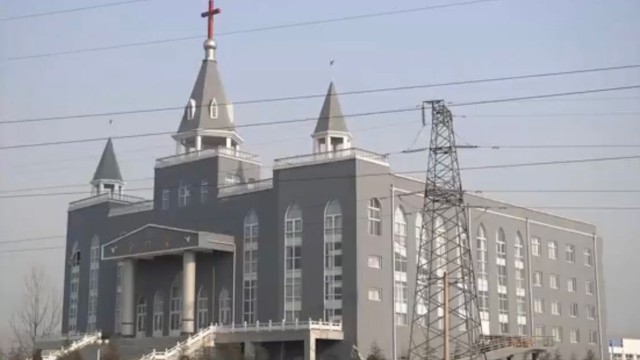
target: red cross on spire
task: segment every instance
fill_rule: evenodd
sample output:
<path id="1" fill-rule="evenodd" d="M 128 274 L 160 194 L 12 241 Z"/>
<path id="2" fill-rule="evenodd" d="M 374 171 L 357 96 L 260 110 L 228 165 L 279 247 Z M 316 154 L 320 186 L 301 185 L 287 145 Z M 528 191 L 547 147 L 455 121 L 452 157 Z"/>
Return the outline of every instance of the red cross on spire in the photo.
<path id="1" fill-rule="evenodd" d="M 208 11 L 201 13 L 201 17 L 205 18 L 204 17 L 208 18 L 208 39 L 213 39 L 214 31 L 214 16 L 222 12 L 220 8 L 214 8 L 214 2 L 213 0 L 209 0 L 209 4 Z"/>

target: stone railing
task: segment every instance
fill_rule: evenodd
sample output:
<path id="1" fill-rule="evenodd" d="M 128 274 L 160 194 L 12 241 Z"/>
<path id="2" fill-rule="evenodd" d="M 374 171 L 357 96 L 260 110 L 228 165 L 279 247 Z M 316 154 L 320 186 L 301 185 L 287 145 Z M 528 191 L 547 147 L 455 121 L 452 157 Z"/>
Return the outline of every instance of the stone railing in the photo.
<path id="1" fill-rule="evenodd" d="M 104 202 L 109 201 L 118 201 L 124 203 L 135 203 L 147 200 L 141 197 L 134 196 L 108 192 L 72 202 L 69 205 L 69 211 L 90 206 Z"/>
<path id="2" fill-rule="evenodd" d="M 142 357 L 140 360 L 163 360 L 176 359 L 182 355 L 188 355 L 192 354 L 203 346 L 207 339 L 212 337 L 215 332 L 215 325 L 210 326 L 202 329 L 200 331 L 181 342 L 179 342 L 173 347 L 164 351 L 158 351 L 154 350 L 150 353 Z"/>
<path id="3" fill-rule="evenodd" d="M 91 345 L 101 339 L 102 334 L 98 330 L 98 332 L 86 334 L 84 336 L 80 337 L 73 341 L 70 345 L 59 350 L 50 352 L 41 358 L 44 360 L 55 360 L 67 354 L 76 350 L 80 350 L 86 346 Z"/>
<path id="4" fill-rule="evenodd" d="M 326 162 L 337 161 L 356 158 L 374 162 L 382 165 L 389 166 L 388 155 L 379 154 L 364 150 L 355 148 L 339 150 L 317 153 L 277 159 L 274 162 L 274 169 L 293 167 Z"/>
<path id="5" fill-rule="evenodd" d="M 153 200 L 145 200 L 116 208 L 110 209 L 109 214 L 110 217 L 140 212 L 153 210 L 154 206 Z"/>
<path id="6" fill-rule="evenodd" d="M 216 147 L 218 148 L 207 149 L 161 158 L 157 159 L 155 165 L 156 168 L 161 168 L 183 163 L 200 160 L 201 159 L 214 157 L 220 155 L 242 160 L 258 163 L 259 161 L 259 156 L 251 153 L 245 152 L 231 148 L 221 147 Z"/>
<path id="7" fill-rule="evenodd" d="M 235 333 L 248 332 L 271 331 L 307 330 L 319 330 L 342 331 L 342 323 L 338 322 L 333 322 L 315 321 L 310 319 L 306 321 L 280 322 L 274 323 L 271 321 L 262 323 L 258 322 L 251 324 L 244 323 L 239 325 L 235 324 L 227 325 L 220 325 L 214 324 L 216 334 L 217 333 Z"/>
<path id="8" fill-rule="evenodd" d="M 552 336 L 535 336 L 531 337 L 523 336 L 490 336 L 484 338 L 482 348 L 483 352 L 488 352 L 498 350 L 509 347 L 514 348 L 541 348 L 552 347 L 556 344 Z"/>
<path id="9" fill-rule="evenodd" d="M 220 197 L 236 195 L 269 189 L 273 189 L 273 179 L 266 179 L 252 182 L 223 186 L 218 189 L 218 196 Z"/>

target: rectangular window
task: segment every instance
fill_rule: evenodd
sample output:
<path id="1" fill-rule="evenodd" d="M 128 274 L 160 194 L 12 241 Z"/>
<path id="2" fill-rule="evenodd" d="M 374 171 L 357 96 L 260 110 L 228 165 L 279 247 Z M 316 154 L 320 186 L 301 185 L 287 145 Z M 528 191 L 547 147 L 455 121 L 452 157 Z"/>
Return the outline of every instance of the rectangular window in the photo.
<path id="1" fill-rule="evenodd" d="M 508 315 L 509 309 L 508 298 L 507 294 L 498 294 L 499 306 L 499 313 L 503 315 Z"/>
<path id="2" fill-rule="evenodd" d="M 589 344 L 596 345 L 598 341 L 597 340 L 597 331 L 593 330 L 590 330 L 589 333 Z"/>
<path id="3" fill-rule="evenodd" d="M 592 281 L 586 281 L 586 283 L 585 290 L 587 295 L 593 295 L 594 293 L 594 282 Z"/>
<path id="4" fill-rule="evenodd" d="M 225 184 L 228 185 L 232 185 L 241 183 L 241 179 L 239 175 L 235 174 L 231 174 L 227 173 L 225 177 Z"/>
<path id="5" fill-rule="evenodd" d="M 570 332 L 570 342 L 575 344 L 580 342 L 580 334 L 578 329 L 571 329 Z"/>
<path id="6" fill-rule="evenodd" d="M 540 256 L 540 239 L 536 237 L 532 237 L 534 238 L 531 238 L 531 252 L 533 256 Z"/>
<path id="7" fill-rule="evenodd" d="M 377 269 L 381 269 L 382 265 L 382 257 L 380 256 L 374 255 L 370 255 L 368 259 L 368 267 Z"/>
<path id="8" fill-rule="evenodd" d="M 552 314 L 557 316 L 561 315 L 561 307 L 560 302 L 556 301 L 555 301 L 551 303 L 551 312 Z"/>
<path id="9" fill-rule="evenodd" d="M 575 278 L 569 278 L 567 284 L 567 288 L 568 292 L 572 292 L 572 293 L 576 292 L 577 288 L 577 279 Z"/>
<path id="10" fill-rule="evenodd" d="M 518 289 L 523 289 L 524 291 L 525 285 L 525 273 L 524 269 L 517 269 L 517 267 L 515 271 L 516 287 Z"/>
<path id="11" fill-rule="evenodd" d="M 557 242 L 555 241 L 548 241 L 548 258 L 554 260 L 558 259 L 557 258 Z"/>
<path id="12" fill-rule="evenodd" d="M 544 299 L 538 298 L 537 297 L 534 301 L 534 312 L 540 314 L 544 313 Z"/>
<path id="13" fill-rule="evenodd" d="M 566 261 L 570 263 L 575 263 L 575 246 L 573 245 L 569 244 L 567 245 L 566 246 Z"/>
<path id="14" fill-rule="evenodd" d="M 170 190 L 168 189 L 163 189 L 162 192 L 162 196 L 161 209 L 164 210 L 168 210 L 170 206 Z"/>
<path id="15" fill-rule="evenodd" d="M 535 336 L 538 337 L 545 336 L 545 326 L 543 325 L 536 325 L 534 331 Z"/>
<path id="16" fill-rule="evenodd" d="M 203 180 L 201 181 L 200 194 L 200 203 L 202 204 L 206 204 L 208 200 L 209 187 L 208 180 Z"/>
<path id="17" fill-rule="evenodd" d="M 562 328 L 557 326 L 554 326 L 552 329 L 552 336 L 555 342 L 558 343 L 562 343 Z"/>
<path id="18" fill-rule="evenodd" d="M 382 299 L 382 290 L 378 288 L 369 288 L 368 291 L 368 299 L 371 301 L 381 301 Z"/>
<path id="19" fill-rule="evenodd" d="M 507 273 L 506 266 L 502 265 L 498 265 L 497 268 L 498 272 L 497 277 L 498 275 L 498 286 L 502 286 L 506 287 L 507 285 Z"/>
<path id="20" fill-rule="evenodd" d="M 588 320 L 595 320 L 596 314 L 596 307 L 593 305 L 586 305 L 586 316 Z"/>
<path id="21" fill-rule="evenodd" d="M 521 296 L 517 296 L 516 301 L 517 299 L 517 315 L 520 316 L 526 316 L 526 304 L 525 297 Z"/>
<path id="22" fill-rule="evenodd" d="M 368 210 L 368 230 L 370 235 L 377 236 L 381 235 L 382 220 L 381 222 L 381 205 L 378 199 L 373 198 L 369 201 Z"/>
<path id="23" fill-rule="evenodd" d="M 536 271 L 535 273 L 534 271 L 533 282 L 533 286 L 540 287 L 542 286 L 542 280 L 543 276 L 542 272 L 538 271 Z"/>
<path id="24" fill-rule="evenodd" d="M 555 274 L 550 274 L 549 283 L 549 287 L 552 289 L 558 289 L 559 287 L 559 275 Z"/>
<path id="25" fill-rule="evenodd" d="M 509 333 L 509 324 L 507 323 L 500 323 L 500 330 L 501 334 L 505 334 L 505 335 Z"/>
<path id="26" fill-rule="evenodd" d="M 576 303 L 571 303 L 570 306 L 570 312 L 569 312 L 571 317 L 576 318 L 578 317 L 578 304 Z"/>
<path id="27" fill-rule="evenodd" d="M 584 264 L 587 266 L 591 267 L 593 264 L 593 256 L 592 249 L 588 248 L 584 250 Z"/>

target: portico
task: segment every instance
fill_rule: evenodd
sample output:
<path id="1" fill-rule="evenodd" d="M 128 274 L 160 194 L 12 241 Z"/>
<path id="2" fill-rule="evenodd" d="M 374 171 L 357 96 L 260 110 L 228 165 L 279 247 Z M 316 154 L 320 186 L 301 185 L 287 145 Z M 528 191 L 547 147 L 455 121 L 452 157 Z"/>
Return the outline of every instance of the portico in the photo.
<path id="1" fill-rule="evenodd" d="M 157 330 L 162 337 L 164 327 L 164 297 L 162 292 L 158 290 L 152 302 L 146 298 L 152 297 L 141 295 L 143 291 L 136 288 L 136 273 L 139 269 L 141 260 L 147 263 L 164 259 L 170 259 L 175 263 L 176 257 L 181 258 L 181 269 L 178 269 L 176 279 L 182 286 L 172 285 L 169 294 L 169 326 L 168 335 L 191 334 L 196 331 L 196 282 L 197 272 L 196 255 L 200 252 L 202 256 L 216 252 L 228 254 L 235 259 L 235 246 L 233 237 L 227 235 L 168 227 L 154 224 L 149 224 L 116 238 L 102 246 L 102 260 L 122 261 L 121 290 L 122 309 L 121 314 L 121 334 L 125 337 L 144 336 L 147 332 L 147 314 L 153 309 L 152 325 L 154 337 Z M 230 284 L 236 276 L 232 270 Z M 215 294 L 212 285 L 208 293 Z M 181 290 L 179 294 L 175 294 L 177 289 Z M 181 323 L 177 325 L 177 318 Z M 176 330 L 180 334 L 173 334 Z M 207 312 L 211 306 L 207 306 Z"/>

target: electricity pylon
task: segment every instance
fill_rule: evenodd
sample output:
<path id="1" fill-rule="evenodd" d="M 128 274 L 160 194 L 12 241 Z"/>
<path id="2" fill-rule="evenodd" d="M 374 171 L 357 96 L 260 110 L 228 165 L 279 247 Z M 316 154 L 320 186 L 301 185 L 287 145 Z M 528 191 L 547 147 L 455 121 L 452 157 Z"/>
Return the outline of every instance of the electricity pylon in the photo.
<path id="1" fill-rule="evenodd" d="M 440 359 L 449 360 L 449 350 L 453 344 L 454 352 L 453 359 L 479 359 L 485 357 L 482 348 L 481 323 L 478 308 L 476 284 L 472 261 L 467 218 L 464 202 L 453 124 L 452 114 L 442 100 L 423 102 L 423 122 L 425 122 L 426 106 L 431 106 L 432 126 L 424 197 L 422 233 L 419 242 L 419 250 L 416 275 L 416 287 L 412 319 L 409 358 L 413 360 L 424 359 L 433 360 Z"/>

